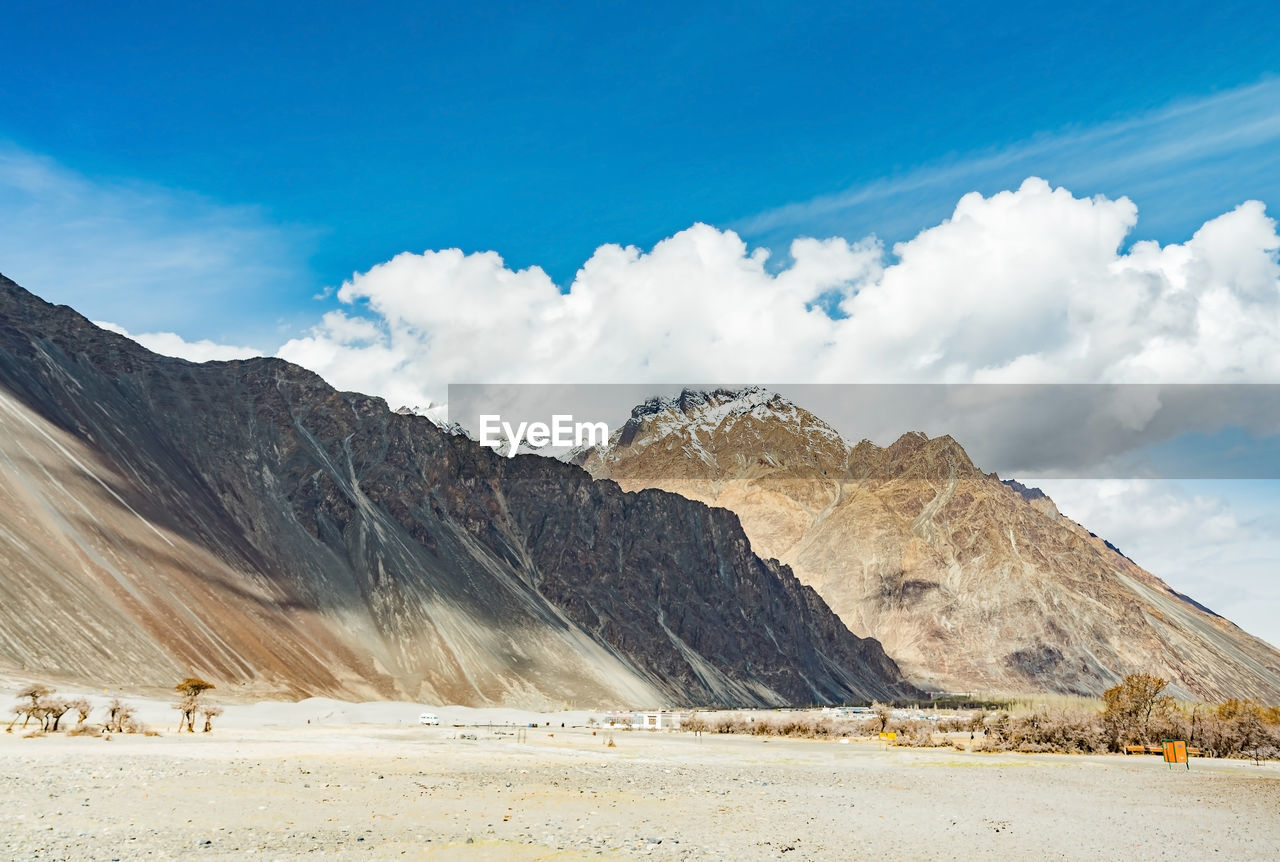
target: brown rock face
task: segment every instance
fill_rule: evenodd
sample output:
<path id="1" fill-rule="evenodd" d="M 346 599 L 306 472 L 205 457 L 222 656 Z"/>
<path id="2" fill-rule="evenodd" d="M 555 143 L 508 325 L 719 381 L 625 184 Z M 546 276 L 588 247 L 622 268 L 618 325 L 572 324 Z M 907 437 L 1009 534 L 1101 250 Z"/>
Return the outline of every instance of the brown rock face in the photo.
<path id="1" fill-rule="evenodd" d="M 314 374 L 276 359 L 196 364 L 153 355 L 127 339 L 102 331 L 69 309 L 48 305 L 0 276 L 0 672 L 98 685 L 160 688 L 190 672 L 245 694 L 401 698 L 479 705 L 774 704 L 900 696 L 913 692 L 876 642 L 852 636 L 812 590 L 799 584 L 786 568 L 755 556 L 734 515 L 658 491 L 630 495 L 569 465 L 531 455 L 507 460 L 418 416 L 393 414 L 380 399 L 335 391 Z"/>
<path id="2" fill-rule="evenodd" d="M 910 432 L 885 449 L 865 441 L 849 448 L 821 419 L 772 393 L 746 389 L 741 392 L 692 393 L 639 406 L 610 444 L 577 458 L 594 476 L 614 479 L 625 489 L 660 488 L 736 512 L 757 553 L 789 564 L 801 581 L 815 588 L 854 633 L 878 639 L 912 681 L 927 688 L 954 691 L 1049 691 L 1097 694 L 1131 671 L 1161 674 L 1188 694 L 1208 698 L 1244 696 L 1280 701 L 1280 651 L 1179 594 L 1082 527 L 1060 515 L 1047 495 L 979 471 L 956 441 Z"/>

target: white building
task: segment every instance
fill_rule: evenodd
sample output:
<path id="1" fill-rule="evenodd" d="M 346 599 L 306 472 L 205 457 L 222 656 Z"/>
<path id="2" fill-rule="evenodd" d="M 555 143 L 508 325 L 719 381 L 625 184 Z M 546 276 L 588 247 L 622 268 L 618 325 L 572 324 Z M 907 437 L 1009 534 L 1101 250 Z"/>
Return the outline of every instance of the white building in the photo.
<path id="1" fill-rule="evenodd" d="M 685 713 L 666 710 L 652 710 L 654 711 L 618 712 L 609 713 L 604 722 L 609 726 L 637 730 L 663 730 L 678 729 L 686 717 Z"/>

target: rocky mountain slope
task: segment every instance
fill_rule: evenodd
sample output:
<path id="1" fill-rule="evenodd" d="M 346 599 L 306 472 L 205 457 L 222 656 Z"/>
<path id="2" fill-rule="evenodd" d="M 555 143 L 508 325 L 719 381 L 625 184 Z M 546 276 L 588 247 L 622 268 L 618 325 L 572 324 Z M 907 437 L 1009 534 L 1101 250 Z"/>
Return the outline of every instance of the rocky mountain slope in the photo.
<path id="1" fill-rule="evenodd" d="M 507 460 L 420 417 L 393 413 L 381 399 L 335 391 L 312 373 L 274 359 L 196 364 L 152 354 L 124 338 L 99 329 L 67 307 L 52 307 L 0 276 L 0 673 L 105 686 L 166 687 L 191 672 L 245 695 L 413 698 L 440 703 L 529 705 L 773 704 L 891 697 L 912 692 L 878 643 L 852 636 L 812 590 L 799 584 L 786 568 L 754 556 L 735 515 L 656 490 L 630 495 L 569 465 L 533 456 Z"/>
<path id="2" fill-rule="evenodd" d="M 750 389 L 740 391 L 690 392 L 640 405 L 606 446 L 577 456 L 594 476 L 614 479 L 625 489 L 660 488 L 737 512 L 756 552 L 789 565 L 803 582 L 814 587 L 855 634 L 879 639 L 912 681 L 931 689 L 954 691 L 1052 691 L 1097 694 L 1131 671 L 1154 672 L 1169 679 L 1186 694 L 1209 698 L 1245 695 L 1280 702 L 1280 652 L 1180 594 L 1058 511 L 1047 495 L 980 471 L 954 439 L 909 432 L 885 449 L 865 441 L 850 447 L 830 425 L 770 391 Z"/>

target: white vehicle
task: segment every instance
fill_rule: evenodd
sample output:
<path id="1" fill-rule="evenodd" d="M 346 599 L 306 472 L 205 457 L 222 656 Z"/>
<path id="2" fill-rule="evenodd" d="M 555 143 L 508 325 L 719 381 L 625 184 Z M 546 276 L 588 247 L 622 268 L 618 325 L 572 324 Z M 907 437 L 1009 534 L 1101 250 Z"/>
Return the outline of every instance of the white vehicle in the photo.
<path id="1" fill-rule="evenodd" d="M 438 715 L 428 712 L 422 712 L 419 717 L 419 721 L 420 725 L 429 726 L 437 726 L 441 723 Z"/>

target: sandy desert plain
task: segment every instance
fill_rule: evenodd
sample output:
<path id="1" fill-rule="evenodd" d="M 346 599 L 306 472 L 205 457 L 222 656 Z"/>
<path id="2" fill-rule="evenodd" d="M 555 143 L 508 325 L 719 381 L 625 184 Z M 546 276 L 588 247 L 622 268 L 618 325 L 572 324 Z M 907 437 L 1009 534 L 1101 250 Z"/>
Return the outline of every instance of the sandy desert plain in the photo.
<path id="1" fill-rule="evenodd" d="M 178 734 L 166 702 L 134 699 L 141 719 L 161 734 L 100 737 L 0 733 L 0 858 L 17 860 L 208 859 L 355 859 L 512 860 L 619 858 L 750 860 L 949 859 L 1276 859 L 1280 853 L 1280 764 L 1194 759 L 1190 770 L 1167 768 L 1158 757 L 990 754 L 941 749 L 888 748 L 876 741 L 837 742 L 704 734 L 593 729 L 586 722 L 604 713 L 570 712 L 544 714 L 398 703 L 350 704 L 324 700 L 228 706 L 210 734 Z M 441 716 L 439 727 L 419 727 L 416 717 L 426 708 Z"/>

